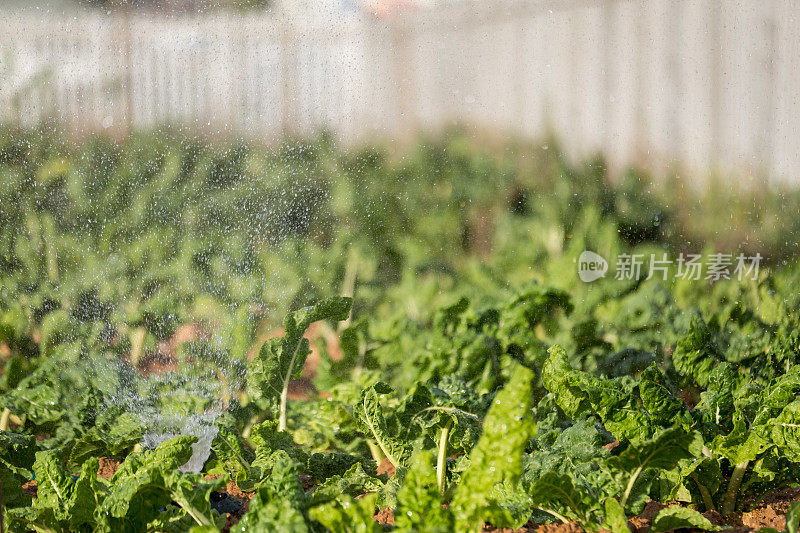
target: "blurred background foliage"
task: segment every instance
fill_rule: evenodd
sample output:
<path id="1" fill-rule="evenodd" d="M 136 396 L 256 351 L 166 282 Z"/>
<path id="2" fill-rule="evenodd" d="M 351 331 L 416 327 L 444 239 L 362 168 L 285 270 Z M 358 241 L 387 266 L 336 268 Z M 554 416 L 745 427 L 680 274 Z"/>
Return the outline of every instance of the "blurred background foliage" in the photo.
<path id="1" fill-rule="evenodd" d="M 49 130 L 3 130 L 0 134 L 0 355 L 7 366 L 13 355 L 27 360 L 62 348 L 97 351 L 143 366 L 150 356 L 181 340 L 203 338 L 213 353 L 234 354 L 239 361 L 290 310 L 334 294 L 355 295 L 354 321 L 364 315 L 432 320 L 429 311 L 467 293 L 475 305 L 493 305 L 513 287 L 540 280 L 599 310 L 574 327 L 585 327 L 609 306 L 622 306 L 604 313 L 650 321 L 654 313 L 635 306 L 658 306 L 658 288 L 632 303 L 581 283 L 576 274 L 575 258 L 586 248 L 609 258 L 634 246 L 657 252 L 720 250 L 731 254 L 760 252 L 772 264 L 785 264 L 796 252 L 800 193 L 767 189 L 735 191 L 712 179 L 703 191 L 675 176 L 657 181 L 635 169 L 611 177 L 601 157 L 570 163 L 556 143 L 492 142 L 461 130 L 438 138 L 423 138 L 401 155 L 377 147 L 341 150 L 325 134 L 312 139 L 293 139 L 271 148 L 239 141 L 211 141 L 163 132 L 137 133 L 121 141 L 97 136 L 71 142 Z M 677 287 L 677 295 L 712 291 Z"/>

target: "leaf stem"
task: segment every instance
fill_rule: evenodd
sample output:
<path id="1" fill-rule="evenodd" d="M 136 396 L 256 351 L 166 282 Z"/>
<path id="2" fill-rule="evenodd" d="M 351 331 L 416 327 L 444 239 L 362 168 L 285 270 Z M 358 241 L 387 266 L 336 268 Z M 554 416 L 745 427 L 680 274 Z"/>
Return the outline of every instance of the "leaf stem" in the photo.
<path id="1" fill-rule="evenodd" d="M 450 419 L 441 431 L 439 441 L 439 446 L 437 460 L 437 484 L 441 495 L 444 495 L 446 487 L 446 456 L 448 438 L 452 423 Z"/>
<path id="2" fill-rule="evenodd" d="M 706 511 L 716 511 L 713 501 L 712 497 L 708 489 L 705 485 L 701 483 L 696 472 L 692 472 L 690 475 L 691 479 L 693 479 L 697 486 L 703 500 L 704 506 L 705 504 Z"/>
<path id="3" fill-rule="evenodd" d="M 131 347 L 129 359 L 133 366 L 138 366 L 141 358 L 146 332 L 145 328 L 139 327 L 130 332 L 130 337 Z"/>
<path id="4" fill-rule="evenodd" d="M 383 454 L 392 464 L 395 468 L 399 465 L 399 461 L 391 454 L 380 438 L 371 423 L 370 428 L 374 436 L 375 436 L 376 442 Z"/>
<path id="5" fill-rule="evenodd" d="M 298 352 L 302 343 L 304 332 L 301 332 L 300 338 L 297 342 L 293 350 L 286 374 L 283 381 L 280 398 L 280 407 L 278 431 L 286 431 L 286 417 L 288 393 L 288 389 L 291 378 L 294 372 L 294 368 Z"/>
<path id="6" fill-rule="evenodd" d="M 642 471 L 643 465 L 635 470 L 630 479 L 626 487 L 626 489 L 620 502 L 623 509 L 625 509 L 627 501 L 629 497 L 636 480 Z"/>
<path id="7" fill-rule="evenodd" d="M 286 382 L 283 387 L 281 391 L 280 400 L 280 407 L 279 418 L 278 431 L 282 432 L 286 430 L 286 413 L 287 409 L 288 387 L 288 382 Z"/>
<path id="8" fill-rule="evenodd" d="M 480 422 L 480 417 L 472 413 L 453 407 L 431 406 L 432 407 L 427 407 L 419 411 L 415 416 L 419 416 L 421 413 L 431 411 L 438 411 L 450 413 L 459 413 L 472 418 Z"/>
<path id="9" fill-rule="evenodd" d="M 251 468 L 251 465 L 239 451 L 234 448 L 226 438 L 221 439 L 223 444 L 227 445 L 228 449 L 234 454 L 239 462 L 248 470 Z"/>
<path id="10" fill-rule="evenodd" d="M 373 458 L 377 464 L 380 464 L 386 456 L 383 453 L 380 447 L 376 443 L 369 439 L 367 439 L 366 442 Z"/>
<path id="11" fill-rule="evenodd" d="M 542 512 L 544 512 L 553 516 L 558 520 L 566 524 L 570 522 L 569 520 L 560 514 L 552 510 L 534 506 L 533 508 Z"/>
<path id="12" fill-rule="evenodd" d="M 222 390 L 220 395 L 220 399 L 224 408 L 227 409 L 230 404 L 231 396 L 230 390 L 227 379 L 222 371 L 216 368 L 216 373 L 217 377 L 221 384 Z"/>
<path id="13" fill-rule="evenodd" d="M 735 510 L 738 491 L 748 466 L 749 466 L 749 461 L 745 461 L 736 465 L 733 472 L 727 489 L 723 497 L 722 512 L 723 516 L 730 516 Z"/>
<path id="14" fill-rule="evenodd" d="M 355 248 L 351 246 L 349 250 L 349 254 L 345 269 L 345 273 L 342 285 L 342 296 L 349 297 L 353 297 L 358 273 L 359 258 L 358 253 Z M 352 309 L 351 309 L 346 319 L 337 326 L 337 333 L 341 333 L 345 329 L 350 326 L 352 319 Z"/>
<path id="15" fill-rule="evenodd" d="M 9 422 L 11 413 L 9 408 L 5 408 L 0 416 L 0 430 L 4 431 L 8 431 Z"/>
<path id="16" fill-rule="evenodd" d="M 399 465 L 399 461 L 393 456 L 387 447 L 382 441 L 380 436 L 370 419 L 365 405 L 362 403 L 361 407 L 364 412 L 364 420 L 373 436 L 377 445 L 379 446 L 385 458 L 389 459 L 389 460 L 395 468 Z"/>
<path id="17" fill-rule="evenodd" d="M 199 525 L 204 526 L 213 525 L 212 521 L 207 518 L 200 510 L 195 508 L 190 502 L 187 498 L 181 498 L 178 502 L 184 509 Z"/>

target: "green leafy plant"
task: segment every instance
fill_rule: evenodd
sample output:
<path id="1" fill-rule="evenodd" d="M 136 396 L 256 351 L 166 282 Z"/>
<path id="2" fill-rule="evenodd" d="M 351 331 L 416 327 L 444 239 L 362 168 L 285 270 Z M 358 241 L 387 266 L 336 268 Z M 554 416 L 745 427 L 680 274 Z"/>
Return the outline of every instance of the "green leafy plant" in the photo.
<path id="1" fill-rule="evenodd" d="M 159 133 L 71 141 L 46 131 L 0 130 L 0 480 L 6 531 L 216 531 L 229 516 L 231 530 L 384 531 L 373 517 L 393 515 L 395 530 L 453 531 L 574 521 L 586 530 L 622 532 L 649 501 L 670 504 L 652 519 L 652 530 L 713 527 L 699 512 L 717 511 L 724 521 L 800 479 L 800 312 L 800 268 L 795 260 L 798 223 L 783 216 L 800 206 L 798 193 L 738 195 L 682 195 L 678 179 L 655 183 L 634 170 L 616 182 L 600 159 L 570 163 L 551 141 L 548 151 L 518 143 L 499 150 L 459 133 L 424 140 L 397 159 L 376 148 L 343 150 L 325 136 L 267 147 L 238 141 L 206 140 Z M 684 280 L 675 275 L 581 282 L 574 261 L 586 249 L 606 256 L 723 252 L 740 240 L 745 253 L 767 256 L 756 279 Z M 789 508 L 787 531 L 797 531 L 798 507 Z M 290 399 L 293 385 L 302 385 L 303 395 Z M 250 509 L 231 512 L 248 497 Z M 715 210 L 699 209 L 713 199 Z"/>
<path id="2" fill-rule="evenodd" d="M 263 344 L 259 353 L 248 365 L 248 374 L 247 391 L 255 399 L 279 400 L 278 431 L 286 430 L 287 404 L 287 396 L 289 384 L 292 379 L 299 376 L 306 358 L 311 352 L 308 339 L 303 336 L 310 323 L 325 319 L 344 320 L 350 311 L 351 299 L 342 297 L 326 300 L 320 303 L 289 314 L 284 321 L 284 336 L 269 339 Z"/>

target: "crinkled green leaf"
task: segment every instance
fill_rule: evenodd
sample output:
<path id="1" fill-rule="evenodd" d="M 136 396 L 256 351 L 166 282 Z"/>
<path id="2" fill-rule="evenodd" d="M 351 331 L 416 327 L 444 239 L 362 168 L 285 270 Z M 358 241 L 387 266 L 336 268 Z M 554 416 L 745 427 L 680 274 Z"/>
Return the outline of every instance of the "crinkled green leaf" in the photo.
<path id="1" fill-rule="evenodd" d="M 247 384 L 247 392 L 254 399 L 265 398 L 274 400 L 279 398 L 291 379 L 299 376 L 306 359 L 310 353 L 309 342 L 304 336 L 306 330 L 311 323 L 324 319 L 343 320 L 347 318 L 352 302 L 350 298 L 338 297 L 325 300 L 313 306 L 306 307 L 288 314 L 284 321 L 284 337 L 267 339 L 257 356 L 248 363 Z"/>
<path id="2" fill-rule="evenodd" d="M 726 458 L 733 464 L 738 464 L 754 460 L 770 446 L 770 443 L 756 432 L 751 430 L 746 420 L 738 416 L 734 421 L 734 426 L 731 432 L 726 435 L 722 435 L 715 438 L 712 443 L 714 453 Z"/>
<path id="3" fill-rule="evenodd" d="M 707 507 L 709 503 L 713 506 L 713 496 L 721 489 L 723 480 L 719 457 L 702 457 L 697 459 L 681 461 L 678 469 L 671 471 L 675 477 L 670 477 L 674 484 L 670 491 L 668 499 L 682 501 L 695 501 Z M 679 497 L 681 491 L 689 491 L 689 498 L 683 498 Z M 696 494 L 696 500 L 691 496 Z"/>
<path id="4" fill-rule="evenodd" d="M 531 497 L 533 506 L 548 513 L 553 517 L 559 518 L 574 519 L 586 525 L 589 521 L 591 514 L 596 508 L 595 499 L 589 496 L 583 488 L 575 486 L 570 476 L 550 471 L 541 476 L 527 489 Z"/>
<path id="5" fill-rule="evenodd" d="M 450 506 L 456 518 L 456 528 L 462 530 L 481 530 L 484 521 L 489 520 L 497 527 L 515 527 L 512 518 L 490 494 L 496 485 L 505 482 L 516 485 L 522 472 L 522 454 L 534 428 L 528 418 L 532 402 L 531 393 L 532 371 L 519 365 L 510 380 L 494 399 L 484 422 L 482 435 L 470 454 L 470 465 L 462 476 Z"/>
<path id="6" fill-rule="evenodd" d="M 18 416 L 25 416 L 36 424 L 44 424 L 50 422 L 57 422 L 65 418 L 66 412 L 61 404 L 58 392 L 47 384 L 40 384 L 29 386 L 24 380 L 17 388 L 0 397 L 0 407 L 7 408 Z"/>
<path id="7" fill-rule="evenodd" d="M 3 498 L 3 504 L 8 508 L 19 507 L 27 504 L 30 498 L 22 492 L 22 485 L 31 478 L 36 449 L 34 437 L 29 435 L 24 435 L 7 431 L 0 430 L 0 482 L 2 482 Z"/>
<path id="8" fill-rule="evenodd" d="M 736 372 L 732 365 L 726 362 L 721 362 L 709 372 L 706 391 L 702 392 L 700 401 L 695 407 L 693 414 L 700 419 L 705 426 L 713 428 L 717 432 L 726 432 L 732 429 L 735 410 L 735 393 L 738 387 L 738 382 Z"/>
<path id="9" fill-rule="evenodd" d="M 186 435 L 171 438 L 159 444 L 155 449 L 131 454 L 119 466 L 112 480 L 121 479 L 145 467 L 158 467 L 164 470 L 176 469 L 186 463 L 192 456 L 192 445 L 197 441 L 197 437 Z"/>
<path id="10" fill-rule="evenodd" d="M 333 476 L 339 475 L 343 475 L 357 463 L 361 465 L 365 473 L 371 476 L 376 476 L 376 465 L 374 461 L 365 459 L 356 455 L 339 452 L 326 452 L 324 453 L 315 453 L 310 455 L 307 462 L 307 473 L 311 476 L 313 481 L 320 483 Z"/>
<path id="11" fill-rule="evenodd" d="M 659 511 L 653 519 L 649 530 L 653 533 L 659 533 L 681 529 L 698 529 L 706 531 L 715 531 L 721 528 L 712 524 L 709 520 L 693 509 L 679 506 L 670 506 Z"/>
<path id="12" fill-rule="evenodd" d="M 646 468 L 670 469 L 675 467 L 681 459 L 686 459 L 700 456 L 703 444 L 702 439 L 697 432 L 688 432 L 681 428 L 671 428 L 664 431 L 654 438 L 636 445 L 631 445 L 616 456 L 609 458 L 608 462 L 616 468 L 630 472 Z"/>
<path id="13" fill-rule="evenodd" d="M 37 452 L 34 470 L 36 474 L 37 490 L 36 502 L 38 507 L 52 509 L 57 520 L 64 520 L 68 518 L 66 508 L 74 486 L 72 477 L 65 472 L 62 466 L 58 461 L 58 455 L 52 451 Z"/>
<path id="14" fill-rule="evenodd" d="M 200 526 L 216 526 L 218 516 L 211 510 L 210 497 L 211 492 L 219 489 L 227 484 L 227 478 L 221 478 L 213 480 L 205 480 L 202 475 L 191 473 L 183 473 L 175 469 L 164 472 L 164 478 L 165 486 L 174 502 Z"/>
<path id="15" fill-rule="evenodd" d="M 698 457 L 701 453 L 703 444 L 702 439 L 697 432 L 687 432 L 682 428 L 678 427 L 665 430 L 653 439 L 636 444 L 632 444 L 618 455 L 608 459 L 607 464 L 619 479 L 619 489 L 621 493 L 621 503 L 625 506 L 646 497 L 646 485 L 650 477 L 643 475 L 648 469 L 665 470 L 670 470 L 676 467 L 680 460 Z"/>
<path id="16" fill-rule="evenodd" d="M 163 508 L 173 500 L 164 477 L 188 461 L 192 454 L 192 445 L 197 439 L 191 436 L 178 436 L 163 442 L 153 450 L 149 450 L 139 453 L 131 453 L 119 467 L 110 480 L 108 493 L 94 513 L 101 531 L 140 530 L 157 517 Z"/>
<path id="17" fill-rule="evenodd" d="M 100 482 L 97 477 L 100 460 L 92 459 L 84 462 L 79 478 L 75 481 L 67 511 L 69 518 L 69 528 L 74 531 L 80 530 L 85 526 L 94 524 L 94 512 L 98 504 L 105 497 L 105 485 Z"/>
<path id="18" fill-rule="evenodd" d="M 535 328 L 541 324 L 546 330 L 556 328 L 557 310 L 561 310 L 567 315 L 572 312 L 573 306 L 567 293 L 561 290 L 543 287 L 537 284 L 531 283 L 515 294 L 501 312 L 498 335 L 503 341 L 507 348 L 514 345 L 528 349 L 541 343 L 535 333 Z"/>
<path id="19" fill-rule="evenodd" d="M 627 517 L 624 509 L 616 499 L 612 498 L 607 498 L 604 505 L 605 514 L 603 523 L 604 529 L 608 529 L 613 533 L 629 533 L 630 531 L 627 524 Z"/>
<path id="20" fill-rule="evenodd" d="M 396 436 L 397 439 L 403 441 L 412 441 L 419 437 L 420 432 L 417 420 L 419 420 L 419 414 L 432 406 L 432 396 L 430 387 L 425 384 L 419 383 L 415 383 L 407 393 L 403 396 L 387 418 L 387 427 L 390 433 Z"/>
<path id="21" fill-rule="evenodd" d="M 252 426 L 249 439 L 254 449 L 255 457 L 250 464 L 251 470 L 248 476 L 248 485 L 257 486 L 268 475 L 274 463 L 277 451 L 283 452 L 298 464 L 305 464 L 308 459 L 307 454 L 297 445 L 289 434 L 278 430 L 276 421 L 266 421 Z"/>
<path id="22" fill-rule="evenodd" d="M 85 460 L 93 457 L 116 456 L 131 448 L 140 442 L 144 431 L 144 427 L 139 417 L 130 413 L 122 412 L 112 420 L 108 420 L 106 416 L 100 418 L 95 426 L 90 428 L 76 440 L 70 451 L 67 465 L 68 471 L 78 471 Z"/>
<path id="23" fill-rule="evenodd" d="M 767 422 L 766 427 L 760 433 L 767 433 L 769 442 L 777 446 L 781 453 L 793 461 L 800 462 L 800 400 L 795 400 L 784 408 L 777 417 Z"/>
<path id="24" fill-rule="evenodd" d="M 169 504 L 152 520 L 146 526 L 147 530 L 160 533 L 183 533 L 191 530 L 196 527 L 207 527 L 205 526 L 198 526 L 196 521 L 181 508 L 173 504 Z M 215 532 L 219 529 L 214 527 Z"/>
<path id="25" fill-rule="evenodd" d="M 708 384 L 712 371 L 721 360 L 721 355 L 710 328 L 700 315 L 694 316 L 686 333 L 677 343 L 672 359 L 676 369 L 680 372 L 690 376 L 699 384 L 704 387 Z"/>
<path id="26" fill-rule="evenodd" d="M 356 500 L 350 497 L 346 497 L 313 507 L 309 510 L 310 517 L 320 523 L 333 533 L 383 533 L 383 528 L 373 518 L 378 498 L 378 494 L 370 494 Z"/>
<path id="27" fill-rule="evenodd" d="M 664 376 L 654 364 L 641 373 L 639 384 L 639 391 L 643 407 L 649 414 L 652 421 L 660 426 L 672 425 L 685 409 L 685 404 L 671 393 L 666 385 Z"/>
<path id="28" fill-rule="evenodd" d="M 467 453 L 477 441 L 481 433 L 481 421 L 489 404 L 486 397 L 482 397 L 473 391 L 462 379 L 452 376 L 441 381 L 438 387 L 432 387 L 431 404 L 418 411 L 415 417 L 415 421 L 432 440 L 438 442 L 443 428 L 447 427 L 448 444 L 447 448 L 448 454 Z"/>
<path id="29" fill-rule="evenodd" d="M 503 509 L 502 518 L 508 526 L 514 529 L 521 528 L 531 517 L 532 503 L 532 499 L 523 486 L 521 482 L 513 483 L 509 481 L 505 481 L 494 486 L 490 494 L 490 498 L 497 503 L 498 507 Z"/>
<path id="30" fill-rule="evenodd" d="M 549 356 L 543 367 L 542 380 L 547 390 L 554 394 L 557 403 L 568 416 L 575 418 L 597 415 L 608 430 L 616 437 L 622 440 L 643 440 L 653 435 L 658 428 L 630 392 L 623 387 L 620 382 L 595 377 L 585 372 L 577 371 L 572 368 L 567 359 L 566 353 L 560 346 L 552 346 L 549 350 Z"/>
<path id="31" fill-rule="evenodd" d="M 453 515 L 446 510 L 442 508 L 442 499 L 437 486 L 436 475 L 434 467 L 435 457 L 430 451 L 419 451 L 412 456 L 409 467 L 397 495 L 398 504 L 395 513 L 395 528 L 401 531 L 415 531 L 448 532 L 453 530 Z"/>
<path id="32" fill-rule="evenodd" d="M 221 426 L 217 434 L 212 442 L 211 447 L 219 468 L 230 476 L 242 490 L 250 490 L 254 481 L 251 469 L 251 465 L 256 457 L 254 453 L 246 447 L 244 440 L 238 435 Z"/>
<path id="33" fill-rule="evenodd" d="M 24 523 L 29 527 L 39 530 L 68 531 L 77 531 L 91 529 L 94 525 L 94 514 L 98 504 L 104 497 L 105 487 L 97 480 L 98 460 L 92 459 L 85 462 L 81 474 L 77 480 L 65 472 L 58 460 L 58 454 L 53 451 L 37 452 L 34 468 L 37 475 L 37 496 L 31 509 L 16 515 L 15 519 Z"/>
<path id="34" fill-rule="evenodd" d="M 381 403 L 383 397 L 393 393 L 393 389 L 381 381 L 362 391 L 359 401 L 353 407 L 353 416 L 357 429 L 367 438 L 375 442 L 385 456 L 396 466 L 404 463 L 410 454 L 411 443 L 402 441 L 394 435 L 390 434 Z"/>
<path id="35" fill-rule="evenodd" d="M 361 463 L 354 463 L 344 474 L 331 476 L 316 487 L 312 496 L 312 504 L 324 502 L 346 496 L 356 497 L 368 493 L 380 491 L 384 485 L 383 481 L 376 476 L 368 474 L 364 469 Z"/>
<path id="36" fill-rule="evenodd" d="M 124 530 L 129 531 L 141 530 L 152 520 L 156 518 L 164 507 L 171 502 L 171 497 L 165 487 L 161 470 L 156 467 L 139 469 L 134 473 L 119 478 L 115 475 L 109 484 L 109 491 L 106 497 L 98 508 L 95 514 L 100 530 L 108 532 Z"/>
<path id="37" fill-rule="evenodd" d="M 252 531 L 278 531 L 301 532 L 309 531 L 308 504 L 298 476 L 297 464 L 284 451 L 280 450 L 275 453 L 274 461 L 270 475 L 259 488 L 255 495 L 250 501 L 249 510 L 235 526 L 231 528 L 231 533 L 244 533 Z"/>
<path id="38" fill-rule="evenodd" d="M 535 444 L 536 448 L 524 457 L 524 467 L 522 482 L 527 487 L 536 482 L 540 476 L 552 471 L 558 474 L 566 475 L 594 488 L 596 494 L 605 493 L 607 485 L 611 482 L 611 478 L 602 467 L 609 454 L 609 450 L 603 446 L 610 442 L 610 436 L 599 428 L 593 420 L 583 420 L 564 428 L 560 428 L 555 440 L 551 442 L 552 434 L 543 435 L 542 440 L 536 439 Z"/>

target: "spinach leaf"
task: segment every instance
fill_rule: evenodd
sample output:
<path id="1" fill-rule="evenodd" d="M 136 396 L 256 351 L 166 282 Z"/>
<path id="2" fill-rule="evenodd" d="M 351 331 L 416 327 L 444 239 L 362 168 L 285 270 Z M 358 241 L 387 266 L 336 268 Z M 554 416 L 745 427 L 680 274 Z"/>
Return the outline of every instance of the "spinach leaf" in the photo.
<path id="1" fill-rule="evenodd" d="M 457 529 L 475 531 L 481 529 L 487 520 L 497 527 L 518 527 L 507 509 L 504 509 L 497 497 L 493 495 L 495 488 L 502 483 L 517 485 L 522 472 L 522 455 L 532 434 L 533 424 L 529 418 L 532 401 L 531 389 L 533 374 L 529 369 L 518 365 L 509 382 L 495 397 L 484 421 L 482 435 L 470 454 L 469 466 L 462 476 L 451 503 L 451 508 L 455 517 Z"/>
<path id="2" fill-rule="evenodd" d="M 713 525 L 710 520 L 701 515 L 699 512 L 689 508 L 678 506 L 671 506 L 663 509 L 658 512 L 653 519 L 650 530 L 654 533 L 660 533 L 682 529 L 698 529 L 706 531 L 715 531 L 723 528 Z"/>
<path id="3" fill-rule="evenodd" d="M 308 340 L 304 336 L 306 329 L 314 322 L 325 319 L 342 320 L 347 318 L 352 302 L 350 298 L 339 297 L 325 300 L 313 306 L 306 307 L 287 315 L 284 321 L 284 336 L 269 339 L 263 344 L 258 354 L 248 365 L 247 390 L 253 399 L 279 400 L 279 416 L 278 431 L 286 431 L 286 415 L 287 395 L 289 383 L 292 379 L 299 376 L 307 356 L 311 353 Z"/>

